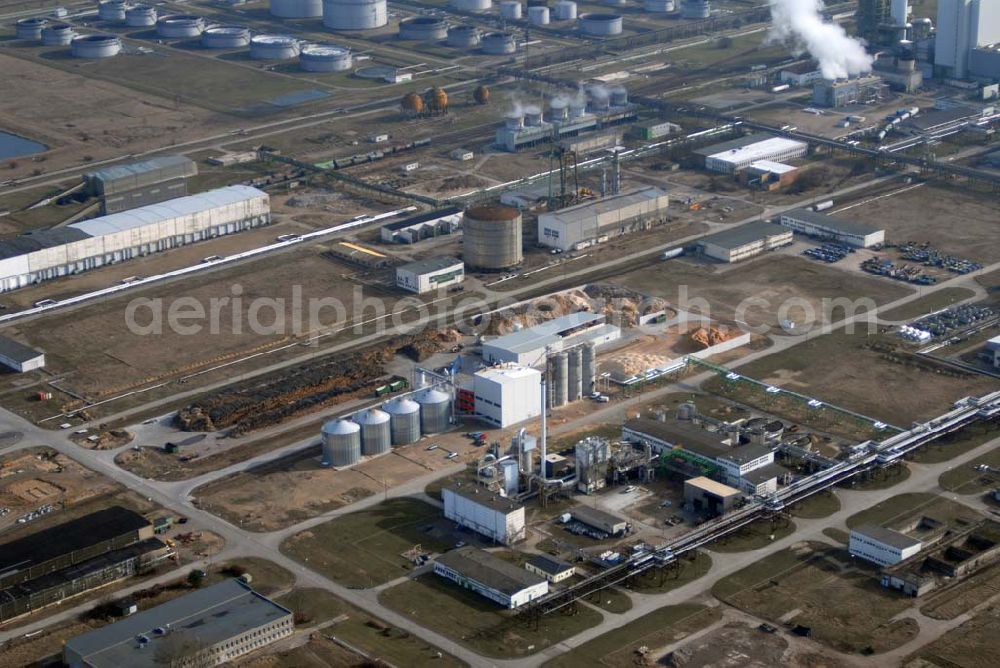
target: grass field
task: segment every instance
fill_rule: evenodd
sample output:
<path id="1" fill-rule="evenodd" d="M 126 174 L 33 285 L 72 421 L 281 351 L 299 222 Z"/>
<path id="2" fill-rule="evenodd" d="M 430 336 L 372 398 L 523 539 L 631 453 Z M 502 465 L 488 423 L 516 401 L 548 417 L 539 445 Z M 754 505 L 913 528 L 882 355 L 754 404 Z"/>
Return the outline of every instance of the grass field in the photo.
<path id="1" fill-rule="evenodd" d="M 861 491 L 871 491 L 891 488 L 897 484 L 908 479 L 910 475 L 910 468 L 903 463 L 898 464 L 886 469 L 877 469 L 864 474 L 857 475 L 840 484 L 843 488 Z"/>
<path id="2" fill-rule="evenodd" d="M 936 619 L 953 619 L 988 601 L 1000 592 L 1000 564 L 993 564 L 968 576 L 956 585 L 937 592 L 933 592 L 924 598 L 920 610 L 923 614 Z"/>
<path id="3" fill-rule="evenodd" d="M 632 601 L 628 594 L 621 590 L 614 587 L 602 590 L 584 598 L 584 601 L 599 608 L 604 611 L 614 614 L 622 614 L 629 611 L 632 607 Z"/>
<path id="4" fill-rule="evenodd" d="M 943 497 L 928 493 L 908 493 L 894 496 L 847 518 L 846 525 L 851 529 L 867 523 L 872 523 L 885 526 L 901 525 L 922 515 L 926 515 L 943 522 L 968 521 L 979 519 L 979 514 L 969 507 Z"/>
<path id="5" fill-rule="evenodd" d="M 548 668 L 612 667 L 633 665 L 635 651 L 639 646 L 656 647 L 671 642 L 709 625 L 721 617 L 719 609 L 691 603 L 663 607 L 614 630 L 593 638 L 568 652 L 544 664 Z"/>
<path id="6" fill-rule="evenodd" d="M 276 592 L 286 590 L 293 586 L 295 582 L 294 574 L 282 567 L 268 560 L 254 557 L 243 557 L 212 565 L 214 567 L 208 572 L 207 584 L 212 584 L 219 581 L 246 573 L 251 577 L 250 585 L 253 589 L 264 595 L 270 595 Z"/>
<path id="7" fill-rule="evenodd" d="M 602 618 L 600 613 L 588 606 L 575 606 L 575 610 L 556 611 L 541 618 L 537 627 L 524 620 L 517 619 L 486 598 L 433 574 L 426 574 L 381 592 L 380 601 L 397 612 L 417 621 L 424 626 L 449 637 L 486 656 L 500 658 L 510 658 L 528 656 L 598 624 Z"/>
<path id="8" fill-rule="evenodd" d="M 906 322 L 932 312 L 949 307 L 955 303 L 975 296 L 975 292 L 967 288 L 955 287 L 949 287 L 896 308 L 880 313 L 880 319 L 884 321 L 895 321 Z"/>
<path id="9" fill-rule="evenodd" d="M 807 519 L 818 519 L 826 517 L 840 510 L 841 506 L 839 499 L 831 490 L 825 490 L 812 495 L 788 508 L 792 516 Z"/>
<path id="10" fill-rule="evenodd" d="M 629 589 L 642 594 L 659 594 L 668 592 L 695 580 L 705 575 L 711 567 L 712 560 L 709 554 L 703 551 L 695 551 L 692 559 L 689 552 L 675 562 L 678 566 L 676 570 L 666 569 L 660 571 L 656 569 L 649 570 L 629 581 Z"/>
<path id="11" fill-rule="evenodd" d="M 412 568 L 412 563 L 405 559 L 401 554 L 420 543 L 425 551 L 442 551 L 450 546 L 427 533 L 426 529 L 442 516 L 438 509 L 424 502 L 406 498 L 387 500 L 369 509 L 345 515 L 288 538 L 281 547 L 284 553 L 337 582 L 349 587 L 373 587 L 407 574 Z"/>
<path id="12" fill-rule="evenodd" d="M 774 541 L 792 534 L 796 528 L 795 523 L 780 516 L 769 520 L 763 519 L 757 520 L 709 544 L 709 549 L 716 552 L 725 553 L 740 552 L 759 549 L 765 547 Z"/>
<path id="13" fill-rule="evenodd" d="M 926 661 L 932 666 L 940 666 L 950 668 L 990 668 L 996 665 L 995 653 L 987 648 L 996 647 L 997 630 L 1000 626 L 1000 608 L 993 607 L 983 611 L 960 626 L 920 649 L 913 655 L 907 658 L 905 665 L 917 665 L 909 662 L 914 659 Z"/>
<path id="14" fill-rule="evenodd" d="M 1000 475 L 989 472 L 982 472 L 975 470 L 975 466 L 984 465 L 1000 469 L 1000 446 L 988 453 L 962 465 L 948 470 L 939 477 L 939 484 L 943 489 L 961 494 L 977 494 L 985 492 L 996 487 L 1000 484 Z"/>

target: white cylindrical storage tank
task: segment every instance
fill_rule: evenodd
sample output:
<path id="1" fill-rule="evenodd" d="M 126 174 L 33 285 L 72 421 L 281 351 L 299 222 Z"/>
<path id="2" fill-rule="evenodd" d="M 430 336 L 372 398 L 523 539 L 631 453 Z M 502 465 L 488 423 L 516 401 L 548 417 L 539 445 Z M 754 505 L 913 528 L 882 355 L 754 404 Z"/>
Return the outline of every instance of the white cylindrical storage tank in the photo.
<path id="1" fill-rule="evenodd" d="M 158 19 L 156 25 L 157 34 L 161 37 L 168 38 L 187 38 L 199 36 L 205 28 L 204 20 L 201 17 L 192 15 L 168 15 Z"/>
<path id="2" fill-rule="evenodd" d="M 388 20 L 387 4 L 386 0 L 323 0 L 323 25 L 334 30 L 364 30 L 380 28 L 387 24 Z"/>
<path id="3" fill-rule="evenodd" d="M 687 19 L 705 19 L 710 17 L 711 13 L 711 6 L 709 0 L 681 0 L 681 17 Z"/>
<path id="4" fill-rule="evenodd" d="M 481 33 L 479 29 L 473 26 L 467 25 L 459 25 L 448 28 L 447 37 L 447 45 L 456 48 L 461 48 L 465 49 L 477 47 L 480 43 Z"/>
<path id="5" fill-rule="evenodd" d="M 402 20 L 399 25 L 399 39 L 433 42 L 439 41 L 446 38 L 448 31 L 447 23 L 439 18 L 428 16 L 417 16 Z"/>
<path id="6" fill-rule="evenodd" d="M 582 394 L 587 397 L 596 391 L 596 346 L 592 341 L 582 345 Z"/>
<path id="7" fill-rule="evenodd" d="M 628 94 L 627 89 L 620 87 L 611 90 L 610 105 L 617 107 L 622 107 L 628 105 Z"/>
<path id="8" fill-rule="evenodd" d="M 385 412 L 376 408 L 370 408 L 355 416 L 355 420 L 361 427 L 361 448 L 362 454 L 367 456 L 383 454 L 391 450 L 390 416 Z"/>
<path id="9" fill-rule="evenodd" d="M 566 404 L 568 400 L 568 375 L 569 371 L 568 364 L 568 355 L 564 352 L 560 352 L 553 357 L 552 379 L 552 401 L 551 406 L 556 407 L 561 406 Z"/>
<path id="10" fill-rule="evenodd" d="M 323 426 L 321 431 L 322 445 L 322 455 L 321 464 L 327 467 L 331 466 L 338 467 L 353 465 L 359 461 L 361 456 L 361 427 L 357 423 L 342 419 L 327 421 Z"/>
<path id="11" fill-rule="evenodd" d="M 411 444 L 419 440 L 421 435 L 420 404 L 408 398 L 402 397 L 391 400 L 382 406 L 383 410 L 390 415 L 390 432 L 392 444 L 396 446 Z"/>
<path id="12" fill-rule="evenodd" d="M 447 431 L 450 425 L 451 403 L 451 397 L 447 392 L 434 388 L 427 388 L 417 394 L 416 401 L 420 406 L 420 424 L 423 434 L 441 433 Z"/>
<path id="13" fill-rule="evenodd" d="M 484 12 L 489 10 L 492 6 L 492 0 L 450 0 L 449 5 L 457 10 L 469 12 Z"/>
<path id="14" fill-rule="evenodd" d="M 127 5 L 125 0 L 107 0 L 98 3 L 98 18 L 103 21 L 119 23 L 124 22 L 126 18 Z"/>
<path id="15" fill-rule="evenodd" d="M 548 25 L 550 22 L 550 12 L 548 7 L 542 6 L 532 6 L 528 8 L 528 18 L 530 23 L 534 25 Z"/>
<path id="16" fill-rule="evenodd" d="M 570 0 L 560 0 L 555 3 L 552 14 L 553 19 L 558 21 L 569 20 L 576 20 L 578 11 L 577 3 Z"/>
<path id="17" fill-rule="evenodd" d="M 582 351 L 580 347 L 573 347 L 568 353 L 568 401 L 572 402 L 581 399 L 582 395 Z"/>
<path id="18" fill-rule="evenodd" d="M 518 464 L 515 459 L 506 459 L 499 462 L 498 465 L 505 495 L 509 497 L 516 495 L 519 490 L 519 477 Z"/>
<path id="19" fill-rule="evenodd" d="M 15 27 L 17 39 L 22 40 L 39 41 L 42 37 L 42 32 L 48 23 L 47 19 L 35 17 L 21 19 L 17 21 Z"/>
<path id="20" fill-rule="evenodd" d="M 302 47 L 299 56 L 299 63 L 302 70 L 312 72 L 332 72 L 349 70 L 353 66 L 352 52 L 347 48 L 333 45 L 315 44 L 310 44 Z"/>
<path id="21" fill-rule="evenodd" d="M 43 45 L 50 46 L 63 46 L 70 45 L 76 34 L 72 26 L 68 24 L 53 24 L 42 29 L 41 38 Z"/>
<path id="22" fill-rule="evenodd" d="M 491 55 L 502 55 L 515 53 L 517 49 L 516 41 L 513 35 L 509 33 L 497 32 L 493 32 L 485 34 L 481 41 L 481 45 L 483 52 Z"/>
<path id="23" fill-rule="evenodd" d="M 93 34 L 74 38 L 71 43 L 72 56 L 80 58 L 103 58 L 115 56 L 120 52 L 122 45 L 121 41 L 116 35 L 102 34 Z"/>
<path id="24" fill-rule="evenodd" d="M 669 13 L 675 11 L 675 4 L 674 0 L 644 0 L 644 10 L 651 13 Z"/>
<path id="25" fill-rule="evenodd" d="M 626 0 L 601 0 L 601 4 L 614 7 L 622 7 L 627 4 Z"/>
<path id="26" fill-rule="evenodd" d="M 125 21 L 127 26 L 132 27 L 144 27 L 155 26 L 157 19 L 157 11 L 154 7 L 146 5 L 136 5 L 127 9 L 125 13 Z"/>
<path id="27" fill-rule="evenodd" d="M 580 16 L 579 23 L 580 29 L 583 34 L 594 36 L 605 36 L 616 35 L 622 33 L 622 15 L 601 13 L 588 13 Z"/>
<path id="28" fill-rule="evenodd" d="M 271 0 L 269 4 L 269 11 L 271 15 L 280 18 L 318 18 L 323 16 L 323 4 L 322 0 Z"/>
<path id="29" fill-rule="evenodd" d="M 206 48 L 218 49 L 233 48 L 241 48 L 247 46 L 250 42 L 250 29 L 244 26 L 213 26 L 206 29 L 201 36 L 201 45 Z"/>
<path id="30" fill-rule="evenodd" d="M 503 0 L 500 4 L 500 16 L 505 19 L 512 20 L 518 20 L 522 18 L 522 6 L 520 2 L 516 0 Z"/>
<path id="31" fill-rule="evenodd" d="M 489 270 L 504 269 L 518 265 L 522 262 L 522 216 L 518 209 L 505 206 L 488 205 L 469 208 L 463 215 L 463 259 L 468 267 Z"/>
<path id="32" fill-rule="evenodd" d="M 256 35 L 250 41 L 250 58 L 256 60 L 286 60 L 298 57 L 300 45 L 298 40 L 293 37 L 284 35 Z"/>

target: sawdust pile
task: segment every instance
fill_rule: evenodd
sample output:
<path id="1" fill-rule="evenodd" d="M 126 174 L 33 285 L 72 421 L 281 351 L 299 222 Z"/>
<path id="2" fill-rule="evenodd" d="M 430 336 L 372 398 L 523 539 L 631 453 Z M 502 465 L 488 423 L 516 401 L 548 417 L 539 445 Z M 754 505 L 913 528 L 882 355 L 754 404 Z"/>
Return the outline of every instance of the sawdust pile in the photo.
<path id="1" fill-rule="evenodd" d="M 703 349 L 725 342 L 737 336 L 739 332 L 727 329 L 720 329 L 714 326 L 707 329 L 703 327 L 697 329 L 689 333 L 689 338 Z"/>

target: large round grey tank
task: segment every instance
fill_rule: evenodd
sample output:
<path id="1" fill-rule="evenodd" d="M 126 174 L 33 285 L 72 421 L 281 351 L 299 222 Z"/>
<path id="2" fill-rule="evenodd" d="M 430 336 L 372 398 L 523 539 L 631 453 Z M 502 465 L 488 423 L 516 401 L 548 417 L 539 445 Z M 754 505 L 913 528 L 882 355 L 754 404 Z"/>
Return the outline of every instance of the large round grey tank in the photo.
<path id="1" fill-rule="evenodd" d="M 361 425 L 361 442 L 362 454 L 367 456 L 383 454 L 391 450 L 390 414 L 376 408 L 372 408 L 355 415 L 355 421 Z"/>
<path id="2" fill-rule="evenodd" d="M 512 54 L 517 51 L 517 43 L 514 35 L 509 32 L 491 32 L 484 35 L 481 41 L 481 47 L 484 53 L 491 55 L 501 55 Z"/>
<path id="3" fill-rule="evenodd" d="M 271 0 L 269 4 L 270 15 L 280 18 L 317 18 L 323 16 L 323 7 L 322 0 Z"/>
<path id="4" fill-rule="evenodd" d="M 399 27 L 399 38 L 403 40 L 434 42 L 445 39 L 448 32 L 448 24 L 442 19 L 430 16 L 416 16 L 400 20 Z"/>
<path id="5" fill-rule="evenodd" d="M 199 36 L 205 30 L 205 22 L 203 18 L 193 15 L 168 15 L 158 18 L 156 25 L 156 29 L 158 36 L 166 38 L 187 38 Z"/>
<path id="6" fill-rule="evenodd" d="M 420 419 L 422 433 L 427 434 L 441 433 L 447 431 L 450 425 L 451 398 L 448 393 L 436 388 L 426 388 L 417 394 L 415 398 L 421 409 Z"/>
<path id="7" fill-rule="evenodd" d="M 322 455 L 321 464 L 326 467 L 333 466 L 338 467 L 347 466 L 357 463 L 361 456 L 361 428 L 357 423 L 342 419 L 327 421 L 323 426 L 321 431 L 322 443 Z"/>
<path id="8" fill-rule="evenodd" d="M 580 399 L 582 395 L 582 351 L 580 347 L 576 347 L 568 351 L 568 401 L 572 402 Z"/>
<path id="9" fill-rule="evenodd" d="M 127 9 L 125 13 L 125 21 L 127 26 L 132 27 L 142 27 L 155 26 L 158 14 L 156 8 L 148 5 L 135 5 Z"/>
<path id="10" fill-rule="evenodd" d="M 328 44 L 307 44 L 301 48 L 299 56 L 299 65 L 302 70 L 312 72 L 328 72 L 345 71 L 351 69 L 353 62 L 352 52 L 347 48 Z"/>
<path id="11" fill-rule="evenodd" d="M 244 26 L 220 26 L 208 27 L 201 35 L 201 44 L 204 48 L 217 49 L 222 49 L 241 48 L 247 46 L 250 42 L 251 36 L 249 28 Z"/>
<path id="12" fill-rule="evenodd" d="M 42 29 L 41 38 L 43 45 L 48 46 L 63 46 L 70 45 L 76 34 L 72 26 L 68 24 L 51 24 Z"/>
<path id="13" fill-rule="evenodd" d="M 463 259 L 470 268 L 490 270 L 504 269 L 518 265 L 522 260 L 522 215 L 517 209 L 511 207 L 491 205 L 469 208 L 463 215 Z"/>
<path id="14" fill-rule="evenodd" d="M 42 32 L 48 23 L 47 19 L 36 17 L 22 18 L 15 23 L 16 39 L 22 40 L 39 41 L 42 37 Z"/>
<path id="15" fill-rule="evenodd" d="M 657 13 L 669 13 L 675 11 L 675 4 L 674 0 L 644 0 L 644 8 L 646 12 Z"/>
<path id="16" fill-rule="evenodd" d="M 421 437 L 420 420 L 420 405 L 411 399 L 403 397 L 399 397 L 388 402 L 381 407 L 390 415 L 390 428 L 392 444 L 398 446 L 410 444 L 416 442 Z"/>
<path id="17" fill-rule="evenodd" d="M 456 48 L 463 48 L 472 49 L 479 45 L 481 37 L 481 32 L 477 27 L 469 25 L 457 25 L 449 28 L 446 42 L 448 46 Z"/>
<path id="18" fill-rule="evenodd" d="M 682 18 L 689 19 L 703 19 L 710 18 L 711 12 L 711 5 L 709 0 L 682 0 L 680 9 Z"/>
<path id="19" fill-rule="evenodd" d="M 323 26 L 335 30 L 366 30 L 379 28 L 384 26 L 388 23 L 387 0 L 323 0 Z"/>
<path id="20" fill-rule="evenodd" d="M 98 3 L 98 18 L 103 21 L 118 23 L 125 22 L 127 6 L 125 0 L 107 0 Z"/>
<path id="21" fill-rule="evenodd" d="M 592 342 L 582 345 L 582 394 L 587 397 L 596 391 L 596 345 Z"/>
<path id="22" fill-rule="evenodd" d="M 254 60 L 288 60 L 299 56 L 300 48 L 300 42 L 294 36 L 262 34 L 250 38 L 250 58 Z"/>
<path id="23" fill-rule="evenodd" d="M 75 37 L 71 43 L 71 51 L 73 56 L 79 58 L 100 58 L 113 57 L 120 52 L 122 45 L 120 38 L 116 35 L 106 34 L 92 34 Z"/>
<path id="24" fill-rule="evenodd" d="M 593 36 L 607 36 L 621 34 L 623 26 L 623 20 L 621 15 L 606 13 L 589 13 L 579 16 L 579 27 L 582 34 Z"/>

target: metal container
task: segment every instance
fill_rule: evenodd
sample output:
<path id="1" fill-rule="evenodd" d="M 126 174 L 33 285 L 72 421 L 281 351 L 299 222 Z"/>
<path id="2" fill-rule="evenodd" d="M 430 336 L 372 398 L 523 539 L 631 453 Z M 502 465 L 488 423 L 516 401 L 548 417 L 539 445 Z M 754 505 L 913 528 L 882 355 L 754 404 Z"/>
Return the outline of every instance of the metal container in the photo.
<path id="1" fill-rule="evenodd" d="M 542 111 L 540 107 L 533 105 L 531 105 L 525 108 L 524 122 L 526 126 L 535 127 L 542 125 Z"/>
<path id="2" fill-rule="evenodd" d="M 619 87 L 611 90 L 610 101 L 610 105 L 617 107 L 625 107 L 628 103 L 628 91 L 624 88 Z"/>
<path id="3" fill-rule="evenodd" d="M 125 0 L 106 0 L 98 3 L 98 18 L 103 21 L 118 23 L 124 22 L 126 18 L 126 13 L 127 5 Z"/>
<path id="4" fill-rule="evenodd" d="M 237 48 L 241 48 L 247 46 L 250 42 L 251 37 L 249 28 L 242 26 L 213 26 L 206 29 L 201 36 L 201 45 L 206 48 L 216 49 Z"/>
<path id="5" fill-rule="evenodd" d="M 554 98 L 550 104 L 550 112 L 549 114 L 550 120 L 557 121 L 563 121 L 567 119 L 569 114 L 568 102 L 562 98 Z"/>
<path id="6" fill-rule="evenodd" d="M 418 441 L 421 435 L 420 404 L 408 398 L 400 397 L 388 402 L 381 407 L 390 415 L 390 432 L 392 444 L 396 446 L 407 445 Z"/>
<path id="7" fill-rule="evenodd" d="M 528 8 L 528 19 L 531 24 L 536 25 L 548 25 L 550 22 L 550 12 L 548 7 L 542 6 L 533 6 Z"/>
<path id="8" fill-rule="evenodd" d="M 552 407 L 564 406 L 568 402 L 569 380 L 569 360 L 568 356 L 565 352 L 561 352 L 552 357 Z"/>
<path id="9" fill-rule="evenodd" d="M 370 408 L 356 415 L 355 420 L 361 427 L 361 451 L 363 455 L 368 456 L 383 454 L 391 450 L 391 441 L 390 418 L 389 414 L 376 408 Z"/>
<path id="10" fill-rule="evenodd" d="M 199 36 L 205 30 L 205 22 L 201 17 L 192 15 L 168 15 L 158 19 L 156 25 L 157 34 L 161 37 L 168 38 L 187 38 Z"/>
<path id="11" fill-rule="evenodd" d="M 318 18 L 323 16 L 323 4 L 322 0 L 271 0 L 269 4 L 269 11 L 271 15 L 280 18 Z"/>
<path id="12" fill-rule="evenodd" d="M 463 258 L 467 266 L 478 269 L 504 269 L 518 265 L 522 260 L 522 217 L 517 209 L 504 206 L 478 206 L 465 211 L 463 218 Z"/>
<path id="13" fill-rule="evenodd" d="M 582 345 L 582 394 L 587 397 L 596 391 L 596 347 L 594 343 L 590 342 Z"/>
<path id="14" fill-rule="evenodd" d="M 518 20 L 522 18 L 522 6 L 520 2 L 516 0 L 505 0 L 500 3 L 500 16 L 505 19 L 510 20 Z"/>
<path id="15" fill-rule="evenodd" d="M 685 19 L 706 19 L 710 17 L 711 13 L 711 6 L 709 0 L 681 0 L 681 17 Z"/>
<path id="16" fill-rule="evenodd" d="M 420 420 L 422 433 L 426 434 L 441 433 L 447 431 L 450 425 L 451 405 L 451 397 L 447 392 L 434 388 L 427 388 L 417 394 L 415 400 L 420 406 Z"/>
<path id="17" fill-rule="evenodd" d="M 312 72 L 332 72 L 349 70 L 353 64 L 352 52 L 347 48 L 334 45 L 318 44 L 309 44 L 302 47 L 299 56 L 299 65 L 302 70 Z"/>
<path id="18" fill-rule="evenodd" d="M 42 29 L 41 34 L 41 40 L 44 46 L 65 46 L 70 45 L 76 34 L 72 26 L 68 24 L 51 24 Z"/>
<path id="19" fill-rule="evenodd" d="M 568 351 L 568 394 L 567 398 L 569 402 L 577 401 L 582 398 L 582 352 L 580 347 L 574 347 Z"/>
<path id="20" fill-rule="evenodd" d="M 557 21 L 570 20 L 577 20 L 578 8 L 577 3 L 570 0 L 560 0 L 555 3 L 552 14 L 552 18 Z"/>
<path id="21" fill-rule="evenodd" d="M 487 12 L 492 6 L 492 0 L 450 0 L 449 4 L 453 8 L 457 10 L 469 12 Z"/>
<path id="22" fill-rule="evenodd" d="M 321 465 L 325 467 L 333 466 L 340 467 L 352 465 L 358 462 L 361 456 L 361 427 L 357 423 L 343 419 L 327 421 L 321 429 L 322 453 Z"/>
<path id="23" fill-rule="evenodd" d="M 379 28 L 384 26 L 388 23 L 387 0 L 323 0 L 323 25 L 334 30 L 367 30 Z"/>
<path id="24" fill-rule="evenodd" d="M 517 494 L 519 490 L 519 477 L 518 464 L 515 459 L 506 459 L 499 462 L 498 465 L 505 495 L 511 497 Z"/>
<path id="25" fill-rule="evenodd" d="M 74 38 L 71 42 L 71 49 L 73 57 L 93 59 L 111 57 L 118 54 L 123 46 L 117 35 L 101 34 L 93 34 Z"/>
<path id="26" fill-rule="evenodd" d="M 457 25 L 448 29 L 446 41 L 448 46 L 465 49 L 475 48 L 479 46 L 481 38 L 481 32 L 477 27 L 468 25 Z"/>
<path id="27" fill-rule="evenodd" d="M 651 13 L 669 13 L 675 11 L 675 4 L 674 0 L 644 0 L 644 10 Z"/>
<path id="28" fill-rule="evenodd" d="M 146 5 L 136 5 L 127 9 L 125 13 L 125 21 L 127 26 L 132 27 L 150 27 L 156 24 L 158 14 L 156 8 Z"/>
<path id="29" fill-rule="evenodd" d="M 254 60 L 288 60 L 299 56 L 300 43 L 298 39 L 285 35 L 256 35 L 250 41 L 250 58 Z"/>
<path id="30" fill-rule="evenodd" d="M 485 34 L 481 41 L 481 46 L 484 53 L 491 55 L 504 55 L 516 53 L 517 45 L 514 35 L 510 33 L 500 32 L 493 32 Z"/>
<path id="31" fill-rule="evenodd" d="M 603 36 L 616 35 L 622 33 L 622 16 L 617 14 L 601 13 L 587 13 L 580 16 L 579 21 L 580 31 L 584 34 L 592 36 Z"/>
<path id="32" fill-rule="evenodd" d="M 34 17 L 29 18 L 24 18 L 17 21 L 15 26 L 16 38 L 22 40 L 38 41 L 42 39 L 42 31 L 48 24 L 48 20 L 44 18 Z"/>
<path id="33" fill-rule="evenodd" d="M 430 42 L 434 42 L 446 39 L 448 32 L 447 22 L 439 18 L 428 16 L 417 16 L 402 20 L 399 25 L 399 39 Z"/>

